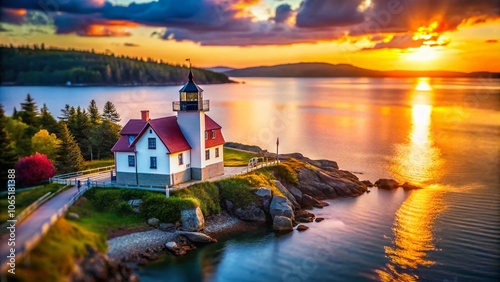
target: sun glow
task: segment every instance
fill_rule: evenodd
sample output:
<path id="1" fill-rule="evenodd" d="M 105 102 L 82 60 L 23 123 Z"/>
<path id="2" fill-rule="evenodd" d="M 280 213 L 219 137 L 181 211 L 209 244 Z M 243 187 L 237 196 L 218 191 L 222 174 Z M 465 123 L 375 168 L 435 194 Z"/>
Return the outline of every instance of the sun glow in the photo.
<path id="1" fill-rule="evenodd" d="M 407 60 L 411 61 L 424 62 L 432 61 L 438 58 L 439 54 L 434 48 L 427 46 L 421 46 L 421 47 L 414 49 L 409 49 L 405 56 Z"/>

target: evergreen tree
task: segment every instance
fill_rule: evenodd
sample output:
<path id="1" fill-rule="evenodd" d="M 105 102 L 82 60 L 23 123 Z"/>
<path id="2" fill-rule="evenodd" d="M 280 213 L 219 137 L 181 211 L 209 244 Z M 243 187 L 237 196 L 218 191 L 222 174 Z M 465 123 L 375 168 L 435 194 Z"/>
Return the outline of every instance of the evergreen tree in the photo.
<path id="1" fill-rule="evenodd" d="M 37 108 L 36 104 L 30 94 L 28 93 L 24 103 L 21 103 L 21 112 L 19 113 L 22 120 L 25 123 L 29 126 L 36 127 L 38 126 L 38 115 Z"/>
<path id="2" fill-rule="evenodd" d="M 93 141 L 97 143 L 95 147 L 97 148 L 97 159 L 112 157 L 111 149 L 118 140 L 120 136 L 119 133 L 122 127 L 108 120 L 104 120 L 100 125 L 97 131 L 97 135 L 95 136 Z"/>
<path id="3" fill-rule="evenodd" d="M 117 111 L 115 106 L 112 102 L 108 101 L 107 101 L 104 106 L 102 117 L 104 120 L 108 120 L 115 123 L 120 121 L 120 116 Z"/>
<path id="4" fill-rule="evenodd" d="M 5 129 L 5 125 L 6 119 L 4 112 L 3 105 L 0 104 L 0 149 L 1 147 L 0 154 L 0 165 L 1 169 L 0 184 L 1 189 L 6 189 L 7 185 L 8 175 L 8 170 L 13 168 L 18 158 L 17 154 L 13 146 L 13 144 L 8 135 Z"/>
<path id="5" fill-rule="evenodd" d="M 13 111 L 12 118 L 17 119 L 19 118 L 19 114 L 16 107 L 14 105 Z"/>
<path id="6" fill-rule="evenodd" d="M 63 173 L 74 172 L 79 171 L 84 169 L 84 159 L 78 146 L 74 138 L 70 133 L 67 126 L 64 122 L 60 122 L 58 136 L 61 141 L 61 145 L 58 151 L 58 155 L 56 159 L 56 166 L 58 173 Z"/>
<path id="7" fill-rule="evenodd" d="M 40 124 L 41 128 L 45 129 L 50 133 L 56 133 L 57 131 L 57 122 L 56 120 L 49 111 L 45 103 L 44 102 L 43 106 L 40 111 Z"/>
<path id="8" fill-rule="evenodd" d="M 89 116 L 91 123 L 95 125 L 100 123 L 101 119 L 101 116 L 95 100 L 91 100 L 89 107 L 88 105 L 88 110 Z"/>

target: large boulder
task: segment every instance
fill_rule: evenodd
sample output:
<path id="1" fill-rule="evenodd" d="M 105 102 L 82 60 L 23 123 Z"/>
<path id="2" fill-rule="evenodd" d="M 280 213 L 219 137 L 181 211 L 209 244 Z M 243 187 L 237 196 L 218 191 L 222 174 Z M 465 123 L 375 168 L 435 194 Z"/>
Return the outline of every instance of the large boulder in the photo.
<path id="1" fill-rule="evenodd" d="M 272 192 L 270 188 L 262 187 L 255 192 L 257 196 L 261 199 L 264 211 L 269 211 L 269 207 L 272 197 Z"/>
<path id="2" fill-rule="evenodd" d="M 160 220 L 156 218 L 150 218 L 147 220 L 147 224 L 154 227 L 158 227 L 160 223 Z"/>
<path id="3" fill-rule="evenodd" d="M 181 218 L 182 228 L 187 231 L 198 231 L 202 230 L 205 226 L 205 222 L 201 209 L 198 207 L 191 209 L 186 209 L 181 211 Z"/>
<path id="4" fill-rule="evenodd" d="M 295 208 L 299 209 L 300 207 L 299 203 L 296 200 L 292 193 L 280 182 L 276 180 L 274 182 L 275 185 L 283 194 L 293 206 Z"/>
<path id="5" fill-rule="evenodd" d="M 247 207 L 243 209 L 239 208 L 234 211 L 234 215 L 240 219 L 245 221 L 258 222 L 266 222 L 266 215 L 262 209 L 254 202 L 251 202 Z"/>
<path id="6" fill-rule="evenodd" d="M 284 196 L 274 195 L 271 202 L 270 207 L 270 212 L 272 219 L 276 216 L 283 216 L 287 217 L 291 219 L 294 219 L 294 213 L 292 204 Z"/>
<path id="7" fill-rule="evenodd" d="M 295 220 L 298 222 L 311 222 L 314 220 L 315 216 L 315 215 L 305 210 L 300 210 L 296 212 L 295 216 Z"/>
<path id="8" fill-rule="evenodd" d="M 325 202 L 321 202 L 311 196 L 307 194 L 303 194 L 302 201 L 302 207 L 308 209 L 314 207 L 319 208 L 323 208 L 324 206 L 328 206 L 329 204 Z"/>
<path id="9" fill-rule="evenodd" d="M 420 189 L 423 188 L 419 186 L 408 182 L 405 182 L 401 187 L 406 190 Z"/>
<path id="10" fill-rule="evenodd" d="M 194 243 L 208 243 L 217 242 L 217 240 L 203 233 L 199 232 L 192 232 L 182 231 L 178 231 L 177 234 L 185 237 L 189 240 Z"/>
<path id="11" fill-rule="evenodd" d="M 293 230 L 292 220 L 288 217 L 282 216 L 277 216 L 273 217 L 273 229 L 274 231 L 283 232 L 288 232 Z"/>
<path id="12" fill-rule="evenodd" d="M 379 188 L 384 189 L 395 189 L 399 187 L 400 186 L 398 182 L 393 179 L 379 179 L 373 184 Z"/>
<path id="13" fill-rule="evenodd" d="M 290 184 L 285 188 L 287 188 L 289 192 L 293 195 L 298 203 L 300 203 L 302 199 L 303 193 L 295 186 Z"/>

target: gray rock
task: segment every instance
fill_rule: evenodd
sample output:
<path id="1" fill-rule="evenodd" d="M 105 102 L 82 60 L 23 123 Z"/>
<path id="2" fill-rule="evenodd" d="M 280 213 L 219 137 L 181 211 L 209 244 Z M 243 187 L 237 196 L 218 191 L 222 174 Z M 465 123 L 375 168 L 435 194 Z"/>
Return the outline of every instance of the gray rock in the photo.
<path id="1" fill-rule="evenodd" d="M 364 181 L 360 181 L 368 187 L 373 187 L 374 185 L 374 184 L 370 182 L 372 181 L 367 180 L 362 180 Z"/>
<path id="2" fill-rule="evenodd" d="M 379 179 L 373 184 L 376 186 L 381 189 L 395 189 L 399 187 L 400 186 L 398 182 L 392 179 Z"/>
<path id="3" fill-rule="evenodd" d="M 182 228 L 187 231 L 198 231 L 202 230 L 205 226 L 205 221 L 201 210 L 199 207 L 195 207 L 197 208 L 182 210 L 181 213 L 181 218 Z"/>
<path id="4" fill-rule="evenodd" d="M 68 219 L 79 220 L 80 218 L 78 214 L 71 212 L 69 213 L 68 213 L 67 217 Z"/>
<path id="5" fill-rule="evenodd" d="M 275 185 L 283 194 L 293 206 L 295 208 L 299 209 L 300 207 L 299 203 L 297 202 L 295 198 L 282 183 L 276 180 L 274 182 Z"/>
<path id="6" fill-rule="evenodd" d="M 273 219 L 273 230 L 275 231 L 284 232 L 288 232 L 293 230 L 293 227 L 291 219 L 289 217 L 281 216 L 275 216 Z"/>
<path id="7" fill-rule="evenodd" d="M 256 195 L 262 200 L 262 203 L 264 211 L 269 212 L 269 207 L 272 197 L 272 192 L 270 188 L 262 187 L 256 191 Z"/>
<path id="8" fill-rule="evenodd" d="M 189 240 L 194 243 L 208 243 L 217 242 L 217 240 L 203 233 L 199 232 L 192 232 L 182 231 L 178 231 L 177 234 L 185 237 Z"/>
<path id="9" fill-rule="evenodd" d="M 140 207 L 141 203 L 142 205 L 142 200 L 140 199 L 131 199 L 133 200 L 129 200 L 128 203 L 130 205 L 135 208 L 136 207 Z"/>
<path id="10" fill-rule="evenodd" d="M 160 223 L 160 220 L 156 218 L 150 218 L 147 220 L 147 224 L 151 226 L 158 227 Z"/>
<path id="11" fill-rule="evenodd" d="M 309 229 L 309 227 L 305 225 L 300 224 L 300 225 L 297 226 L 297 230 L 300 231 L 304 231 L 308 229 Z"/>
<path id="12" fill-rule="evenodd" d="M 128 201 L 128 204 L 132 206 L 133 210 L 135 213 L 139 213 L 140 211 L 140 207 L 142 203 L 142 200 L 140 199 L 133 199 Z"/>
<path id="13" fill-rule="evenodd" d="M 234 207 L 234 205 L 231 201 L 227 200 L 225 200 L 225 204 L 228 212 L 232 212 Z"/>
<path id="14" fill-rule="evenodd" d="M 254 222 L 266 222 L 266 216 L 264 212 L 261 208 L 259 208 L 255 202 L 252 202 L 244 209 L 239 208 L 234 211 L 234 215 L 240 219 L 242 220 Z"/>
<path id="15" fill-rule="evenodd" d="M 329 205 L 329 204 L 325 202 L 321 202 L 311 196 L 307 194 L 304 194 L 302 198 L 302 207 L 308 209 L 314 207 L 318 208 L 322 208 Z"/>
<path id="16" fill-rule="evenodd" d="M 159 229 L 163 231 L 174 231 L 176 227 L 175 224 L 169 223 L 160 223 L 159 225 Z"/>
<path id="17" fill-rule="evenodd" d="M 303 193 L 296 187 L 292 185 L 289 185 L 286 187 L 295 198 L 298 203 L 300 203 L 302 199 Z"/>
<path id="18" fill-rule="evenodd" d="M 276 195 L 274 195 L 271 202 L 270 207 L 270 212 L 272 219 L 276 216 L 283 216 L 287 217 L 291 219 L 294 219 L 294 213 L 292 205 L 288 200 L 288 199 L 282 196 Z"/>
<path id="19" fill-rule="evenodd" d="M 178 246 L 176 242 L 167 242 L 165 245 L 168 250 L 174 252 L 178 249 Z"/>

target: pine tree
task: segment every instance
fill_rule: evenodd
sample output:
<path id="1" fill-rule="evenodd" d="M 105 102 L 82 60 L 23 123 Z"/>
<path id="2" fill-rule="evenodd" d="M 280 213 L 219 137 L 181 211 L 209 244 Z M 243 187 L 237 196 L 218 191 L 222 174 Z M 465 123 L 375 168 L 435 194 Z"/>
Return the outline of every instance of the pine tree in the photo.
<path id="1" fill-rule="evenodd" d="M 30 126 L 37 127 L 38 125 L 38 115 L 37 108 L 36 104 L 30 94 L 28 93 L 24 103 L 21 103 L 21 112 L 19 113 L 21 117 L 23 122 Z"/>
<path id="2" fill-rule="evenodd" d="M 8 169 L 13 169 L 18 157 L 10 139 L 5 129 L 5 120 L 6 120 L 4 112 L 3 105 L 0 104 L 0 149 L 1 147 L 0 154 L 0 165 L 1 169 L 0 184 L 1 189 L 6 189 L 7 185 L 8 175 Z"/>
<path id="3" fill-rule="evenodd" d="M 43 106 L 40 111 L 40 124 L 41 128 L 45 129 L 50 133 L 56 133 L 58 128 L 57 127 L 57 122 L 48 109 L 45 103 L 44 102 Z"/>
<path id="4" fill-rule="evenodd" d="M 120 121 L 120 116 L 117 111 L 115 106 L 112 102 L 108 101 L 107 101 L 104 106 L 102 117 L 103 119 L 108 120 L 115 123 Z"/>
<path id="5" fill-rule="evenodd" d="M 84 169 L 84 159 L 78 146 L 74 138 L 70 133 L 67 126 L 64 122 L 59 122 L 59 132 L 58 136 L 61 141 L 61 145 L 58 151 L 58 156 L 56 160 L 56 166 L 58 173 L 76 172 Z"/>
<path id="6" fill-rule="evenodd" d="M 89 103 L 88 110 L 89 116 L 91 123 L 95 125 L 100 123 L 101 119 L 101 116 L 95 100 L 91 100 L 90 105 Z"/>

